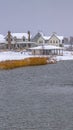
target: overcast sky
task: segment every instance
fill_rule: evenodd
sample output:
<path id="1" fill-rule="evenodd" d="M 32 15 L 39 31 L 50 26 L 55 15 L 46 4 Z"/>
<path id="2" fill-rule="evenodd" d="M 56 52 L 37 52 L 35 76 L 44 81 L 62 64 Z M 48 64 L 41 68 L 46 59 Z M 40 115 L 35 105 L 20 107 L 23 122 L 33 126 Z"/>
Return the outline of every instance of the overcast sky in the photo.
<path id="1" fill-rule="evenodd" d="M 36 32 L 41 31 L 46 35 L 50 35 L 52 32 L 56 32 L 58 35 L 71 36 L 69 35 L 73 36 L 73 0 L 0 0 L 0 33 L 5 34 L 10 30 L 12 32 L 27 32 L 29 29 L 32 34 L 38 33 Z"/>

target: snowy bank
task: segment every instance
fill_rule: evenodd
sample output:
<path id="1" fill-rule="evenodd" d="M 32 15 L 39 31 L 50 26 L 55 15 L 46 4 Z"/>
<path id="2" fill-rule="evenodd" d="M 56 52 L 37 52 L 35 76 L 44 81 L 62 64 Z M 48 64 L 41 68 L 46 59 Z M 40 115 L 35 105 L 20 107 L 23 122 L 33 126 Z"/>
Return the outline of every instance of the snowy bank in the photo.
<path id="1" fill-rule="evenodd" d="M 58 61 L 67 60 L 73 60 L 73 52 L 65 51 L 63 52 L 63 56 L 56 56 L 56 60 Z"/>
<path id="2" fill-rule="evenodd" d="M 40 65 L 44 65 L 47 64 L 48 57 L 47 57 L 41 56 L 43 57 L 39 56 L 36 56 L 30 55 L 27 53 L 24 54 L 24 53 L 17 52 L 19 53 L 13 52 L 2 52 L 0 55 L 0 69 L 11 69 L 19 67 L 30 66 Z"/>
<path id="3" fill-rule="evenodd" d="M 39 55 L 31 55 L 27 52 L 22 52 L 24 53 L 20 52 L 8 51 L 6 52 L 0 52 L 0 63 L 1 61 L 14 60 L 21 60 L 26 58 L 35 57 L 42 57 Z M 73 60 L 73 52 L 65 51 L 63 52 L 63 56 L 55 56 L 57 61 L 64 60 Z"/>

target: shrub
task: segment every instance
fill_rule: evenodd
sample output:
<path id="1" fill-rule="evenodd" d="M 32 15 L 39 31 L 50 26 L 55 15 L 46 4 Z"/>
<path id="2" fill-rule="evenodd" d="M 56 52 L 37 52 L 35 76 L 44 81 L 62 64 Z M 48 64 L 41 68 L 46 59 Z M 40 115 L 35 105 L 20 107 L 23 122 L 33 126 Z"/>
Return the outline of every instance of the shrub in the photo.
<path id="1" fill-rule="evenodd" d="M 30 57 L 32 58 L 28 58 L 20 60 L 12 60 L 4 61 L 0 62 L 0 69 L 11 69 L 19 67 L 30 66 L 39 65 L 43 65 L 47 64 L 47 58 L 45 57 Z"/>

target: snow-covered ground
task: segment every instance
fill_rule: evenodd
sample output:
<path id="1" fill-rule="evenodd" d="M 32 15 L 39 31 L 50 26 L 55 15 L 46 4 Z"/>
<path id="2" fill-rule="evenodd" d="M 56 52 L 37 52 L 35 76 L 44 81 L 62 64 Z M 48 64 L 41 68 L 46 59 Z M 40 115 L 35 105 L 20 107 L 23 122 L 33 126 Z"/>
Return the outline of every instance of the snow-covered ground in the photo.
<path id="1" fill-rule="evenodd" d="M 8 51 L 6 52 L 0 52 L 0 61 L 13 60 L 19 60 L 30 57 L 32 56 L 27 53 L 28 52 L 23 53 L 19 52 Z"/>
<path id="2" fill-rule="evenodd" d="M 56 56 L 57 61 L 64 60 L 73 60 L 73 52 L 65 51 L 63 52 L 63 56 Z"/>
<path id="3" fill-rule="evenodd" d="M 8 52 L 0 52 L 0 61 L 13 60 L 18 60 L 26 58 L 33 57 L 33 55 L 31 55 L 27 52 L 22 53 L 20 52 L 6 51 Z M 63 55 L 64 56 L 56 56 L 56 60 L 58 61 L 63 60 L 73 60 L 73 52 L 65 51 Z"/>

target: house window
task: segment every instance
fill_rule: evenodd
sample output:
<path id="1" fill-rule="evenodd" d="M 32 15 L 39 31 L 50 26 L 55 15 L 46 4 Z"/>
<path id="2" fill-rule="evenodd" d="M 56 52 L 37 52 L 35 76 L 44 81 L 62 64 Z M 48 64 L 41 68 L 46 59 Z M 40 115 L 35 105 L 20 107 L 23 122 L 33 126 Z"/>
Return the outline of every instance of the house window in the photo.
<path id="1" fill-rule="evenodd" d="M 12 37 L 11 40 L 12 42 Z"/>
<path id="2" fill-rule="evenodd" d="M 55 43 L 55 40 L 53 40 L 53 43 Z"/>
<path id="3" fill-rule="evenodd" d="M 5 40 L 8 41 L 8 38 Z"/>
<path id="4" fill-rule="evenodd" d="M 25 37 L 23 37 L 23 41 L 25 41 Z"/>
<path id="5" fill-rule="evenodd" d="M 58 41 L 55 42 L 58 43 Z"/>
<path id="6" fill-rule="evenodd" d="M 43 41 L 41 40 L 39 40 L 39 43 L 43 43 Z"/>
<path id="7" fill-rule="evenodd" d="M 64 43 L 64 40 L 62 40 L 62 43 Z"/>
<path id="8" fill-rule="evenodd" d="M 49 42 L 52 43 L 52 40 Z"/>
<path id="9" fill-rule="evenodd" d="M 14 37 L 14 41 L 18 40 L 17 39 L 15 35 Z"/>
<path id="10" fill-rule="evenodd" d="M 45 43 L 48 43 L 48 40 L 45 40 Z"/>

